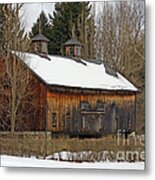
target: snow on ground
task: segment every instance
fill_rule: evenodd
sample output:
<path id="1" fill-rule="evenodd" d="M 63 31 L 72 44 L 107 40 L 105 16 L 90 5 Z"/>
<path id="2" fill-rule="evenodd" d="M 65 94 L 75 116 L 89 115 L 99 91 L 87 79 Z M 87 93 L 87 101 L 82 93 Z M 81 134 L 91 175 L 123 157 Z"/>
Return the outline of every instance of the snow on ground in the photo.
<path id="1" fill-rule="evenodd" d="M 6 167 L 35 167 L 54 168 L 68 168 L 87 169 L 113 169 L 128 170 L 126 169 L 133 170 L 144 170 L 145 168 L 144 162 L 126 163 L 128 162 L 99 162 L 91 163 L 85 162 L 81 163 L 69 162 L 60 161 L 50 160 L 36 159 L 35 157 L 29 158 L 19 157 L 13 156 L 1 155 L 1 166 Z"/>

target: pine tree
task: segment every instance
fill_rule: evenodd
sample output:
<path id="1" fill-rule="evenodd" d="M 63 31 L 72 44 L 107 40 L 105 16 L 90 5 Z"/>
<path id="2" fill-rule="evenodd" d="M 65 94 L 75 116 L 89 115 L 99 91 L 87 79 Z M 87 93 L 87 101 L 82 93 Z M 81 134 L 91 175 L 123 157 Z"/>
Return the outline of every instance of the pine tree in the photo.
<path id="1" fill-rule="evenodd" d="M 34 22 L 30 35 L 31 38 L 40 33 L 41 33 L 49 39 L 51 38 L 51 24 L 49 22 L 48 18 L 43 10 L 40 14 L 40 15 L 37 20 L 35 24 Z M 50 41 L 48 45 L 49 54 L 51 54 L 51 46 Z"/>
<path id="2" fill-rule="evenodd" d="M 88 58 L 93 58 L 95 53 L 94 52 L 94 47 L 95 25 L 94 16 L 93 12 L 91 15 L 91 6 L 89 2 L 65 2 L 61 3 L 56 3 L 55 5 L 55 9 L 52 16 L 49 13 L 49 21 L 48 18 L 43 11 L 41 13 L 37 21 L 32 28 L 31 34 L 31 38 L 32 37 L 39 33 L 39 30 L 50 40 L 48 48 L 49 48 L 49 54 L 59 55 L 63 55 L 64 53 L 64 43 L 68 40 L 73 37 L 73 33 L 75 37 L 75 38 L 80 41 L 83 45 L 84 46 L 83 51 L 83 57 Z M 74 28 L 74 33 L 73 31 Z"/>
<path id="3" fill-rule="evenodd" d="M 47 28 L 49 27 L 48 18 L 47 19 L 46 15 L 44 11 L 42 11 L 39 16 L 36 22 L 36 23 L 33 24 L 32 30 L 31 34 L 32 32 L 32 36 L 33 36 L 39 33 L 40 30 L 42 34 L 47 33 Z"/>
<path id="4" fill-rule="evenodd" d="M 74 33 L 76 38 L 82 42 L 86 49 L 89 46 L 85 45 L 87 44 L 87 34 L 88 28 L 87 23 L 89 19 L 91 7 L 89 4 L 89 2 L 73 2 L 75 3 L 69 2 L 65 2 L 67 3 L 56 3 L 55 6 L 55 10 L 52 17 L 51 15 L 50 17 L 52 25 L 52 31 L 50 41 L 51 39 L 52 47 L 52 54 L 62 55 L 64 51 L 64 46 L 63 46 L 66 41 L 72 37 L 72 33 L 73 27 L 75 27 L 75 31 Z"/>

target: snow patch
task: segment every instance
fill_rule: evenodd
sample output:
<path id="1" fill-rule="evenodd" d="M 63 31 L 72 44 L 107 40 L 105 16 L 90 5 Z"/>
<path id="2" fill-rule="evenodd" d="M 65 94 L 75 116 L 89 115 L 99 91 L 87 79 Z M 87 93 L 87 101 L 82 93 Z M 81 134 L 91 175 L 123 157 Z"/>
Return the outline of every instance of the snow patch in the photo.
<path id="1" fill-rule="evenodd" d="M 54 168 L 68 168 L 87 169 L 110 169 L 127 170 L 127 169 L 134 170 L 143 170 L 145 169 L 145 165 L 144 162 L 126 163 L 128 162 L 100 162 L 90 163 L 86 162 L 80 163 L 70 162 L 66 162 L 50 160 L 44 160 L 32 158 L 26 158 L 13 156 L 1 155 L 1 166 L 6 167 L 35 167 Z"/>

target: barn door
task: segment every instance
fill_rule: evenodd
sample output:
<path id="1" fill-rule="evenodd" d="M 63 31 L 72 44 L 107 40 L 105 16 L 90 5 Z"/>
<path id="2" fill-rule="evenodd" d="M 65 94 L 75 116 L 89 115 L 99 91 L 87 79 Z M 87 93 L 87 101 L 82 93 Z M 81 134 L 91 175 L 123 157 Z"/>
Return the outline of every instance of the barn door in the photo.
<path id="1" fill-rule="evenodd" d="M 90 108 L 90 106 L 88 102 L 81 102 L 81 111 L 82 127 L 82 131 L 88 133 L 95 134 L 102 133 L 104 124 L 104 103 L 98 101 L 96 105 L 96 108 Z"/>
<path id="2" fill-rule="evenodd" d="M 103 123 L 104 116 L 105 115 L 94 112 L 86 112 L 88 113 L 83 113 L 82 116 L 82 130 L 87 133 L 87 132 L 92 134 L 97 133 L 102 133 L 103 129 L 103 125 L 104 121 Z"/>

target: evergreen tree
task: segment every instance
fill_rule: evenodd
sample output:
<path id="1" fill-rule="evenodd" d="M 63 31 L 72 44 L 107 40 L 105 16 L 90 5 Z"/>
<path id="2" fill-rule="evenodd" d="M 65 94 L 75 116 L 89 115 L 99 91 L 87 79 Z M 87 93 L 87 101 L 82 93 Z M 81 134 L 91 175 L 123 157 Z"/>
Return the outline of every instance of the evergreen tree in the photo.
<path id="1" fill-rule="evenodd" d="M 83 57 L 88 58 L 94 58 L 94 44 L 95 30 L 94 13 L 91 13 L 91 6 L 89 2 L 66 2 L 60 3 L 60 2 L 55 4 L 55 9 L 52 16 L 49 13 L 49 21 L 48 19 L 43 11 L 41 13 L 37 21 L 32 28 L 31 37 L 32 37 L 39 33 L 39 30 L 50 40 L 48 48 L 49 48 L 49 54 L 59 55 L 63 55 L 65 51 L 64 48 L 64 43 L 68 40 L 74 36 L 78 40 L 82 43 L 84 47 L 83 50 Z M 74 33 L 73 31 L 74 28 Z"/>
<path id="2" fill-rule="evenodd" d="M 40 14 L 40 15 L 37 20 L 35 24 L 34 22 L 34 24 L 31 31 L 30 36 L 31 38 L 40 33 L 41 33 L 49 39 L 51 38 L 51 26 L 49 22 L 48 18 L 43 10 Z M 51 52 L 51 46 L 50 41 L 48 45 L 49 55 Z"/>
<path id="3" fill-rule="evenodd" d="M 55 6 L 55 10 L 52 17 L 51 15 L 50 17 L 52 25 L 51 37 L 50 37 L 52 49 L 52 54 L 62 55 L 64 51 L 64 46 L 63 46 L 66 41 L 72 37 L 73 33 L 72 34 L 73 27 L 75 27 L 75 31 L 74 34 L 77 39 L 81 41 L 84 45 L 87 43 L 86 40 L 87 37 L 85 31 L 86 33 L 86 23 L 90 14 L 91 7 L 89 4 L 89 2 L 68 2 L 64 3 L 56 3 Z M 85 38 L 83 37 L 86 36 Z"/>

